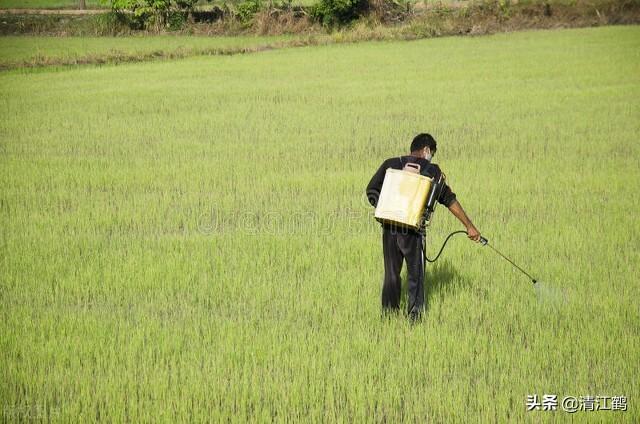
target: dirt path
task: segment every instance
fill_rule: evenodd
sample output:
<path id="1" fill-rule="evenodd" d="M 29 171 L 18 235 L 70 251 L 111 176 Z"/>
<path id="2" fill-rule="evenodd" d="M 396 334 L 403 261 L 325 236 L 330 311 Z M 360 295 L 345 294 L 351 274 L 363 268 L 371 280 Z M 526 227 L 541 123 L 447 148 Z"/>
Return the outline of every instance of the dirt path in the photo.
<path id="1" fill-rule="evenodd" d="M 101 14 L 109 12 L 109 9 L 0 9 L 0 15 L 4 14 L 17 15 L 92 15 Z"/>

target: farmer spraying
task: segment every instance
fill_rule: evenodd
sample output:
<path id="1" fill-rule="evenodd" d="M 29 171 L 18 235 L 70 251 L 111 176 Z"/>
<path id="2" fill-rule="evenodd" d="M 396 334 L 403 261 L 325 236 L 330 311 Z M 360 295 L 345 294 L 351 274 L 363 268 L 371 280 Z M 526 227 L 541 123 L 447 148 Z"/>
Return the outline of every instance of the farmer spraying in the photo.
<path id="1" fill-rule="evenodd" d="M 403 259 L 406 260 L 408 273 L 408 315 L 413 322 L 421 317 L 424 306 L 425 244 L 424 240 L 427 226 L 436 201 L 447 207 L 465 227 L 469 238 L 477 242 L 481 241 L 481 235 L 464 211 L 451 189 L 446 183 L 444 175 L 438 166 L 431 162 L 436 152 L 436 140 L 429 134 L 424 133 L 416 135 L 411 144 L 410 155 L 391 158 L 385 160 L 370 180 L 366 190 L 368 200 L 376 209 L 376 219 L 382 224 L 382 239 L 384 262 L 384 280 L 382 290 L 382 307 L 384 312 L 400 310 L 401 282 L 400 276 Z"/>

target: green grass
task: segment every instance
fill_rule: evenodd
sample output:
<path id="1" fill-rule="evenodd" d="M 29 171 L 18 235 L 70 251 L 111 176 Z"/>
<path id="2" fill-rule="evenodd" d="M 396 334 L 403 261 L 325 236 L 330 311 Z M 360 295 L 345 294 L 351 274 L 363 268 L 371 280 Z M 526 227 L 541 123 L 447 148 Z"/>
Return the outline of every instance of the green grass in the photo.
<path id="1" fill-rule="evenodd" d="M 228 49 L 259 46 L 273 44 L 294 39 L 294 35 L 268 36 L 237 36 L 233 37 L 223 36 L 214 37 L 206 36 L 179 36 L 166 35 L 150 37 L 139 36 L 119 37 L 55 37 L 33 36 L 6 36 L 0 38 L 0 65 L 9 66 L 14 66 L 22 63 L 43 62 L 71 61 L 89 57 L 98 57 L 117 54 L 124 55 L 143 55 L 153 53 L 168 53 L 180 51 L 189 51 L 196 52 L 211 49 Z"/>
<path id="2" fill-rule="evenodd" d="M 537 422 L 575 419 L 596 422 L 639 422 L 640 329 L 637 303 L 640 223 L 637 219 L 640 159 L 640 29 L 634 26 L 516 33 L 486 37 L 355 44 L 280 50 L 230 57 L 198 57 L 184 60 L 34 73 L 0 73 L 0 223 L 1 380 L 2 418 L 51 417 L 55 422 L 116 421 L 305 421 Z M 548 285 L 566 293 L 566 304 L 538 303 L 529 281 L 489 250 L 462 239 L 452 241 L 439 262 L 427 270 L 428 314 L 424 323 L 411 328 L 402 316 L 383 323 L 379 318 L 382 259 L 380 231 L 362 197 L 368 179 L 385 158 L 406 152 L 410 139 L 420 131 L 430 131 L 439 141 L 437 158 L 458 198 L 483 234 L 502 250 Z M 524 412 L 527 394 L 628 396 L 628 412 Z M 438 209 L 428 241 L 431 255 L 448 232 L 461 227 L 445 209 Z"/>

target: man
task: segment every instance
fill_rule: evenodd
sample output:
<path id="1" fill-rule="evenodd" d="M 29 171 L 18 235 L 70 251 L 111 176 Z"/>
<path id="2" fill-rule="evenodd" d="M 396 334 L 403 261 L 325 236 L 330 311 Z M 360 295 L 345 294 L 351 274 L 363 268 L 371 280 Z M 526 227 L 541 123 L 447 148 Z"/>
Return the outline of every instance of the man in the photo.
<path id="1" fill-rule="evenodd" d="M 420 318 L 424 307 L 424 263 L 423 250 L 425 229 L 423 225 L 420 231 L 416 231 L 406 228 L 395 227 L 391 224 L 384 223 L 382 239 L 385 271 L 382 292 L 382 302 L 383 312 L 394 310 L 399 310 L 401 291 L 401 284 L 400 275 L 403 258 L 406 262 L 408 270 L 408 313 L 413 322 Z M 371 179 L 367 187 L 366 192 L 369 202 L 375 207 L 377 203 L 387 168 L 402 169 L 408 163 L 416 163 L 420 165 L 420 174 L 432 178 L 436 181 L 440 178 L 441 172 L 439 167 L 431 161 L 436 152 L 436 140 L 429 134 L 423 133 L 418 135 L 412 140 L 409 156 L 396 157 L 385 160 Z M 444 184 L 437 201 L 448 208 L 465 226 L 470 239 L 477 242 L 480 240 L 480 233 L 468 217 L 449 186 Z"/>

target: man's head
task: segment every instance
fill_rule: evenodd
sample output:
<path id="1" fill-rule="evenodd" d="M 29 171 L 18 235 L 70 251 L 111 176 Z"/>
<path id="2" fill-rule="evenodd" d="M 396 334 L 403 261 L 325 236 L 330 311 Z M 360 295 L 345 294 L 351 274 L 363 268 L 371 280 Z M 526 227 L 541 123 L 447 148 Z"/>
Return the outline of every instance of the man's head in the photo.
<path id="1" fill-rule="evenodd" d="M 430 161 L 435 154 L 437 147 L 435 139 L 431 135 L 427 133 L 422 133 L 415 136 L 411 144 L 411 154 L 415 156 L 424 158 Z"/>

